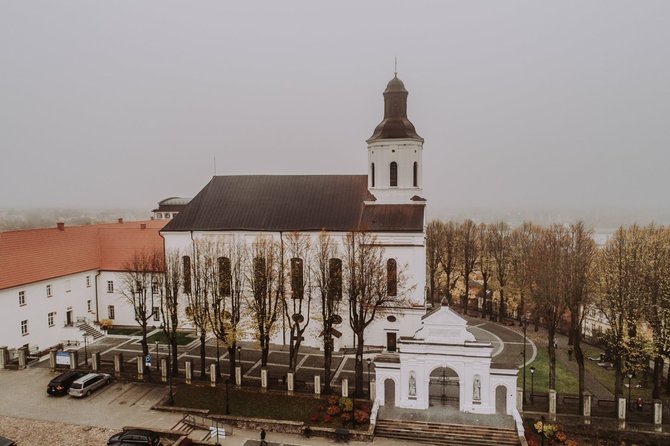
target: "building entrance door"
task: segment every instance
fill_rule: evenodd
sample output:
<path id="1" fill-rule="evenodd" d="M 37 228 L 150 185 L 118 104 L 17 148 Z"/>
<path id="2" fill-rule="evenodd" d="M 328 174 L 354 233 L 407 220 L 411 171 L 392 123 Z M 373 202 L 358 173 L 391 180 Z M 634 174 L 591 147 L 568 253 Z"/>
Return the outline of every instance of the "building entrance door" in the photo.
<path id="1" fill-rule="evenodd" d="M 390 352 L 395 352 L 396 350 L 396 340 L 397 342 L 396 333 L 394 332 L 387 332 L 387 351 Z"/>
<path id="2" fill-rule="evenodd" d="M 71 309 L 68 309 L 66 312 L 66 325 L 68 326 L 72 326 L 73 324 L 73 314 Z"/>

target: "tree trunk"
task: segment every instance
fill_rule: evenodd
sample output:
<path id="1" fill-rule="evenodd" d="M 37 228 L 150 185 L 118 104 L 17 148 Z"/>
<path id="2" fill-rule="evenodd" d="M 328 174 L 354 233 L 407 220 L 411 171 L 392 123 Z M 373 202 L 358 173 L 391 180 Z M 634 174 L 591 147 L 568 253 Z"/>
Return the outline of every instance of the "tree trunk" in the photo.
<path id="1" fill-rule="evenodd" d="M 363 361 L 364 333 L 361 329 L 357 334 L 357 341 L 355 361 L 355 391 L 354 396 L 359 397 L 363 397 Z"/>
<path id="2" fill-rule="evenodd" d="M 324 394 L 330 394 L 332 390 L 330 385 L 331 377 L 332 356 L 333 344 L 332 338 L 333 337 L 329 336 L 324 343 L 324 378 L 323 382 L 324 388 Z"/>
<path id="3" fill-rule="evenodd" d="M 554 346 L 554 341 L 556 334 L 555 328 L 553 324 L 548 324 L 548 340 L 549 372 L 549 389 L 556 390 L 556 350 Z"/>
<path id="4" fill-rule="evenodd" d="M 171 339 L 172 361 L 172 372 L 173 376 L 174 376 L 178 375 L 179 371 L 178 366 L 178 351 L 177 347 L 176 336 L 175 337 L 172 341 Z"/>
<path id="5" fill-rule="evenodd" d="M 231 344 L 228 349 L 229 359 L 229 379 L 233 379 L 235 377 L 236 357 L 236 343 Z"/>
<path id="6" fill-rule="evenodd" d="M 666 389 L 666 394 L 670 394 L 670 367 L 669 365 L 668 370 L 667 378 Z"/>
<path id="7" fill-rule="evenodd" d="M 267 367 L 268 360 L 269 354 L 269 336 L 267 335 L 263 335 L 262 337 L 261 348 L 261 366 L 263 367 Z"/>
<path id="8" fill-rule="evenodd" d="M 206 357 L 206 351 L 205 347 L 206 335 L 203 330 L 200 336 L 200 379 L 206 379 L 206 363 L 205 365 Z"/>
<path id="9" fill-rule="evenodd" d="M 662 356 L 659 355 L 654 358 L 653 384 L 652 399 L 658 399 L 661 397 L 662 383 L 663 372 L 664 360 Z"/>
<path id="10" fill-rule="evenodd" d="M 619 396 L 623 395 L 623 359 L 621 355 L 617 355 L 614 362 L 615 372 L 615 397 L 619 398 Z"/>

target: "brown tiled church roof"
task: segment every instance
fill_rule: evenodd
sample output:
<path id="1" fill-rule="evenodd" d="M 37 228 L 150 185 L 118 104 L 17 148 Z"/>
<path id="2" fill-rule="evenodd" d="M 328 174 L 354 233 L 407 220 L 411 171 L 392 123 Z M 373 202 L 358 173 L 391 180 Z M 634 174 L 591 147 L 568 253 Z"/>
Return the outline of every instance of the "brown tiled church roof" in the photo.
<path id="1" fill-rule="evenodd" d="M 372 198 L 367 188 L 367 175 L 244 175 L 240 176 L 215 176 L 178 215 L 167 224 L 164 231 L 272 231 L 347 231 L 363 229 L 382 232 L 397 231 L 422 232 L 424 204 L 390 205 L 364 204 Z"/>

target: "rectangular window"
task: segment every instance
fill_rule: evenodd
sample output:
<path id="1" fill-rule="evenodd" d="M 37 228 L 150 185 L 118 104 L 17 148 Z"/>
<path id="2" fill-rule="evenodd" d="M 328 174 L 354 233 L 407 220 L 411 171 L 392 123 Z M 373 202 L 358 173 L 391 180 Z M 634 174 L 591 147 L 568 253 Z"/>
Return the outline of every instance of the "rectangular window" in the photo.
<path id="1" fill-rule="evenodd" d="M 107 292 L 109 293 L 113 293 L 114 291 L 114 282 L 112 281 L 107 281 Z"/>
<path id="2" fill-rule="evenodd" d="M 87 310 L 88 312 L 92 312 L 92 300 L 87 300 Z"/>
<path id="3" fill-rule="evenodd" d="M 152 294 L 157 295 L 159 293 L 159 289 L 158 284 L 157 282 L 153 282 L 152 285 Z"/>
<path id="4" fill-rule="evenodd" d="M 25 336 L 26 335 L 28 334 L 28 320 L 22 320 L 20 324 L 21 328 L 21 334 Z"/>
<path id="5" fill-rule="evenodd" d="M 19 291 L 18 295 L 19 301 L 19 305 L 22 306 L 26 305 L 25 295 L 25 291 Z"/>
<path id="6" fill-rule="evenodd" d="M 49 327 L 53 327 L 54 325 L 55 312 L 49 312 L 48 315 L 48 325 Z"/>
<path id="7" fill-rule="evenodd" d="M 114 305 L 109 305 L 108 308 L 108 319 L 113 320 L 115 319 L 115 312 Z"/>
<path id="8" fill-rule="evenodd" d="M 153 307 L 153 320 L 156 321 L 160 321 L 160 311 L 159 307 Z"/>
<path id="9" fill-rule="evenodd" d="M 47 285 L 46 286 L 46 293 L 47 297 L 52 297 L 52 286 L 53 285 L 49 284 Z"/>
<path id="10" fill-rule="evenodd" d="M 91 285 L 91 280 L 90 276 L 86 276 L 86 287 L 90 287 Z"/>

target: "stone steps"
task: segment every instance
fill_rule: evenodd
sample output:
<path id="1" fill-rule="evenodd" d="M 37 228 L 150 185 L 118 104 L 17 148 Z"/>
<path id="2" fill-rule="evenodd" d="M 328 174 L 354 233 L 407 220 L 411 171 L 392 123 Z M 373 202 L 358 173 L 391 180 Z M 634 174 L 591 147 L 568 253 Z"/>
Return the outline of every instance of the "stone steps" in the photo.
<path id="1" fill-rule="evenodd" d="M 87 335 L 92 337 L 96 340 L 103 337 L 105 335 L 88 324 L 86 323 L 81 323 L 77 325 L 77 327 L 80 331 L 82 331 Z"/>
<path id="2" fill-rule="evenodd" d="M 459 425 L 435 423 L 419 421 L 385 420 L 378 420 L 375 430 L 375 436 L 436 445 L 453 446 L 516 446 L 520 444 L 516 430 L 512 429 L 469 425 Z"/>

